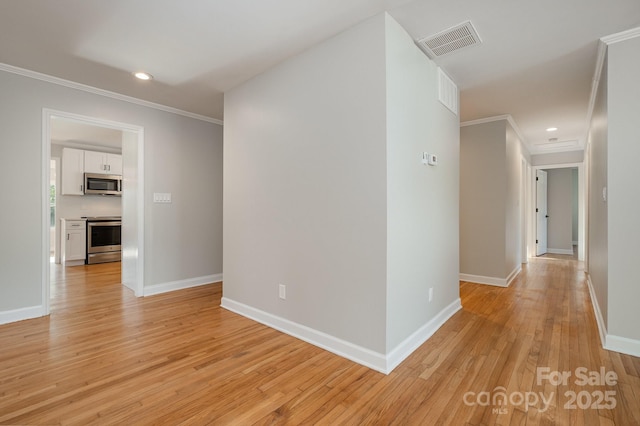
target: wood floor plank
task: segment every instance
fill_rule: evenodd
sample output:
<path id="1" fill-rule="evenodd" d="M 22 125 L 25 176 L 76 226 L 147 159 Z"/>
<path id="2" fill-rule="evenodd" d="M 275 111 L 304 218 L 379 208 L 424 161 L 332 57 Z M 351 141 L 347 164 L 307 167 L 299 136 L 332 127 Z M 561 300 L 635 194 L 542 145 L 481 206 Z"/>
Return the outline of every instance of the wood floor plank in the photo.
<path id="1" fill-rule="evenodd" d="M 602 349 L 583 270 L 575 259 L 564 257 L 533 259 L 507 289 L 460 282 L 460 293 L 463 307 L 426 342 L 392 372 L 386 376 L 221 308 L 222 284 L 213 284 L 139 299 L 121 285 L 119 263 L 53 269 L 51 316 L 0 326 L 0 424 L 186 424 L 279 424 L 512 425 L 640 425 L 640 359 Z M 605 391 L 613 392 L 616 408 L 568 408 L 566 392 L 582 393 L 583 399 Z M 581 367 L 591 371 L 613 371 L 619 376 L 616 386 L 576 384 L 575 371 Z M 551 400 L 548 408 L 539 400 L 532 405 L 494 398 L 501 390 L 508 396 L 539 394 Z M 573 374 L 565 383 L 558 384 L 539 377 L 540 368 Z"/>

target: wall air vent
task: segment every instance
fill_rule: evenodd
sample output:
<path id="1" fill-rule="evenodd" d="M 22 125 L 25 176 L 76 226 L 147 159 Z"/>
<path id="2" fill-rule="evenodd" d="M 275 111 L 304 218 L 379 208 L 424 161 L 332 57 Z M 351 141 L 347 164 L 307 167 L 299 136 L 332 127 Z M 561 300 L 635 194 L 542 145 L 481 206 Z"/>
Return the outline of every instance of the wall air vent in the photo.
<path id="1" fill-rule="evenodd" d="M 482 43 L 480 38 L 471 21 L 467 21 L 433 35 L 420 39 L 415 42 L 424 50 L 427 55 L 433 59 L 437 57 L 441 57 L 461 49 Z"/>
<path id="2" fill-rule="evenodd" d="M 438 67 L 438 98 L 440 102 L 455 114 L 458 115 L 459 110 L 458 105 L 459 104 L 458 100 L 459 98 L 458 89 L 455 83 Z"/>

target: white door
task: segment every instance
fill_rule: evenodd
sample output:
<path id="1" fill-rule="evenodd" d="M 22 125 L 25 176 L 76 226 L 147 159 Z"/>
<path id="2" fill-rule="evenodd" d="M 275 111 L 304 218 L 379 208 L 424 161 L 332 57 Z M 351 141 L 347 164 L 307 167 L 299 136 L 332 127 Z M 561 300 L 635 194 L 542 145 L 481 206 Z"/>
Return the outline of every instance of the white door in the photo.
<path id="1" fill-rule="evenodd" d="M 544 255 L 547 251 L 547 222 L 548 218 L 547 201 L 547 172 L 540 170 L 536 170 L 536 222 L 537 226 L 536 237 L 536 256 Z"/>

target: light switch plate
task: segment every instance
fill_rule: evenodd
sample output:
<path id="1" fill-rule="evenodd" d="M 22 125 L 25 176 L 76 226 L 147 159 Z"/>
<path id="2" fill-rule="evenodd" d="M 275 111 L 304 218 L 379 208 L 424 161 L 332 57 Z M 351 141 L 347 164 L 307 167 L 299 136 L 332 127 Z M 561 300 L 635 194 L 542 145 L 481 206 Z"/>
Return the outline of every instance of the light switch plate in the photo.
<path id="1" fill-rule="evenodd" d="M 171 197 L 171 193 L 154 193 L 154 197 L 153 199 L 154 203 L 171 203 L 172 201 Z"/>

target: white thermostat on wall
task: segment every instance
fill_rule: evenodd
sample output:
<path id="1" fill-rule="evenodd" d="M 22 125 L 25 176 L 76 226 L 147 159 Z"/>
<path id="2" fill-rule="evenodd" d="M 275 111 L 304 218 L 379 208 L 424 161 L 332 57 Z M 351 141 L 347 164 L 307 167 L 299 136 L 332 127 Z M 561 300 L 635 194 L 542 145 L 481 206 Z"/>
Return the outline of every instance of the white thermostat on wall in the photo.
<path id="1" fill-rule="evenodd" d="M 437 165 L 438 161 L 438 157 L 434 154 L 430 154 L 426 152 L 422 152 L 422 163 L 426 165 L 433 165 L 433 166 Z"/>

